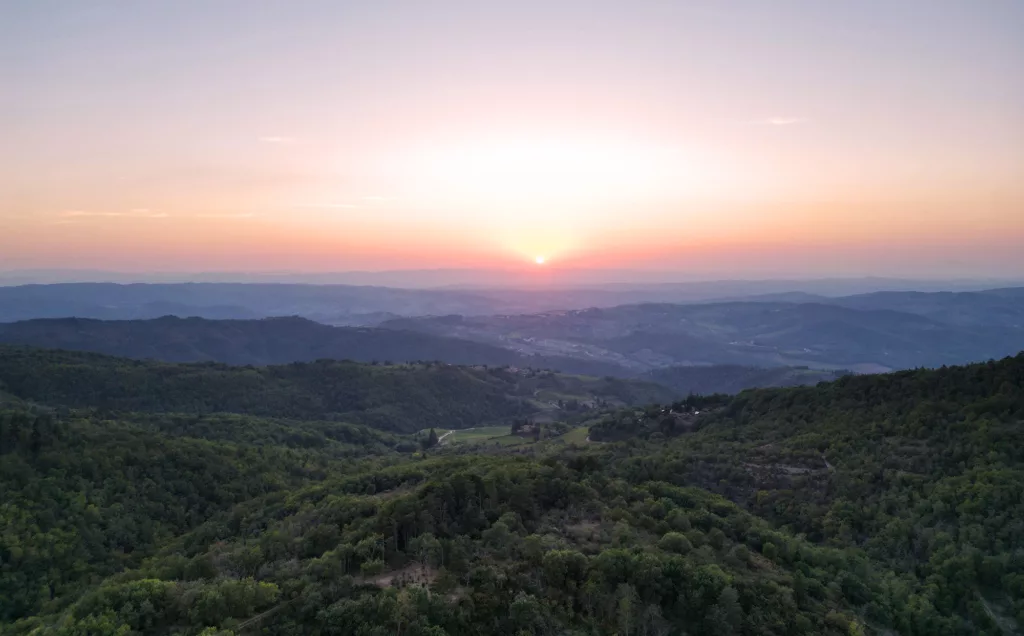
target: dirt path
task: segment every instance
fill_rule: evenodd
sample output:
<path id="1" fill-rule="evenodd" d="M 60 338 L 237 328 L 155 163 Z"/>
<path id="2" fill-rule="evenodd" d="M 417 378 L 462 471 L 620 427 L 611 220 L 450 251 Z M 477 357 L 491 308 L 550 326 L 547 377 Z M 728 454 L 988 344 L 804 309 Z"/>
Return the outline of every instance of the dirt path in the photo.
<path id="1" fill-rule="evenodd" d="M 828 461 L 825 457 L 824 453 L 821 457 L 824 463 L 825 463 L 826 469 L 830 472 L 835 472 L 835 467 L 831 464 Z"/>
<path id="2" fill-rule="evenodd" d="M 749 468 L 772 471 L 776 471 L 791 475 L 804 475 L 814 473 L 815 469 L 804 467 L 779 464 L 766 464 L 744 463 L 742 465 Z"/>
<path id="3" fill-rule="evenodd" d="M 298 601 L 302 597 L 297 597 L 290 600 L 282 602 L 267 610 L 257 615 L 242 622 L 235 626 L 234 630 L 240 633 L 245 631 L 250 628 L 259 626 L 263 619 L 272 616 L 287 606 Z"/>
<path id="4" fill-rule="evenodd" d="M 976 590 L 976 596 L 982 605 L 987 614 L 1005 634 L 1013 634 L 1017 633 L 1017 625 L 1015 621 L 996 612 L 980 592 Z"/>

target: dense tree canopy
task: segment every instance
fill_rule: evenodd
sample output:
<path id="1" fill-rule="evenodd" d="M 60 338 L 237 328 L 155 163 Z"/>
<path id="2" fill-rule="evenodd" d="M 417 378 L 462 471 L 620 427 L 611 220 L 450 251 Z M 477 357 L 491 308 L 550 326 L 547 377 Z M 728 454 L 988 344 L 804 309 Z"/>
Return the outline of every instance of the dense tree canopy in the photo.
<path id="1" fill-rule="evenodd" d="M 529 415 L 555 408 L 536 399 L 542 392 L 616 404 L 635 404 L 671 398 L 673 391 L 650 383 L 609 378 L 584 378 L 528 369 L 506 368 L 460 367 L 442 363 L 375 365 L 330 360 L 265 367 L 237 367 L 213 363 L 180 364 L 129 360 L 94 354 L 0 346 L 0 389 L 23 399 L 51 405 L 95 408 L 105 412 L 132 411 L 202 414 L 225 412 L 305 420 L 329 420 L 365 423 L 381 429 L 410 433 L 427 427 L 462 428 Z"/>
<path id="2" fill-rule="evenodd" d="M 1024 356 L 972 366 L 838 380 L 814 387 L 748 391 L 734 397 L 709 396 L 620 411 L 606 406 L 590 427 L 591 442 L 573 431 L 510 449 L 420 444 L 431 437 L 430 405 L 463 400 L 444 384 L 450 376 L 460 389 L 483 383 L 465 404 L 486 405 L 492 381 L 522 386 L 492 395 L 548 399 L 538 376 L 445 367 L 379 367 L 329 362 L 256 371 L 216 366 L 142 364 L 89 355 L 70 362 L 56 354 L 19 350 L 0 357 L 8 401 L 0 421 L 0 633 L 111 634 L 628 634 L 647 635 L 864 634 L 951 635 L 1015 633 L 1024 618 Z M 369 420 L 346 424 L 342 409 L 303 410 L 319 370 L 334 379 L 366 374 L 352 383 L 396 395 L 413 387 L 387 375 L 442 373 L 438 383 L 420 382 L 400 413 L 409 423 L 387 429 L 426 432 L 405 435 L 382 431 Z M 426 411 L 419 421 L 412 408 L 422 398 Z M 253 387 L 234 377 L 256 374 Z M 568 419 L 595 418 L 593 409 Z"/>

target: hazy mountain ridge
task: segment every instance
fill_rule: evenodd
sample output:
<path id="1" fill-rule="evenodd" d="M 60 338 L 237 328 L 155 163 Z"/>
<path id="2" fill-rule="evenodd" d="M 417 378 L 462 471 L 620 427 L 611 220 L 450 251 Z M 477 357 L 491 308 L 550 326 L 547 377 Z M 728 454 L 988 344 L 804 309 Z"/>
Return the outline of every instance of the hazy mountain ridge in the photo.
<path id="1" fill-rule="evenodd" d="M 165 317 L 153 320 L 107 321 L 88 319 L 41 319 L 0 325 L 0 343 L 89 352 L 138 359 L 151 359 L 169 362 L 215 362 L 240 365 L 267 365 L 333 359 L 375 362 L 441 361 L 452 364 L 548 368 L 566 373 L 631 378 L 653 382 L 681 393 L 731 393 L 757 386 L 786 386 L 816 382 L 835 377 L 832 372 L 784 367 L 761 368 L 732 365 L 689 367 L 664 367 L 642 374 L 616 363 L 563 356 L 528 355 L 481 342 L 417 332 L 388 329 L 333 327 L 296 317 L 253 320 L 217 320 Z"/>
<path id="2" fill-rule="evenodd" d="M 830 303 L 833 297 L 883 290 L 906 289 L 933 290 L 969 288 L 980 290 L 979 283 L 911 281 L 872 279 L 785 281 L 718 281 L 653 284 L 554 285 L 537 279 L 523 287 L 457 287 L 424 289 L 351 284 L 302 284 L 283 282 L 226 283 L 222 282 L 170 283 L 71 283 L 0 286 L 0 322 L 45 318 L 79 317 L 111 320 L 150 319 L 168 315 L 222 319 L 241 319 L 297 315 L 333 325 L 375 325 L 390 318 L 429 315 L 473 315 L 520 314 L 644 303 L 692 303 L 763 300 Z"/>
<path id="3" fill-rule="evenodd" d="M 550 356 L 530 356 L 488 344 L 417 332 L 363 327 L 334 327 L 297 317 L 250 320 L 214 320 L 166 316 L 150 320 L 107 321 L 77 318 L 32 320 L 0 325 L 0 343 L 94 352 L 139 359 L 153 359 L 171 362 L 194 362 L 211 361 L 233 364 L 267 365 L 330 359 L 375 362 L 441 361 L 451 364 L 552 368 L 568 372 L 595 375 L 624 375 L 618 367 L 600 362 Z"/>
<path id="4" fill-rule="evenodd" d="M 1024 287 L 973 292 L 882 292 L 836 298 L 820 298 L 802 293 L 754 297 L 750 300 L 688 304 L 650 303 L 520 314 L 452 315 L 395 318 L 391 313 L 357 314 L 382 321 L 378 328 L 329 326 L 293 316 L 268 319 L 212 320 L 165 317 L 146 320 L 106 321 L 79 319 L 32 320 L 0 325 L 0 342 L 101 352 L 116 355 L 172 361 L 218 361 L 236 364 L 272 364 L 328 358 L 361 360 L 438 360 L 450 363 L 527 366 L 593 375 L 635 376 L 662 367 L 725 365 L 752 367 L 804 367 L 868 372 L 959 363 L 999 357 L 1024 348 Z M 151 308 L 168 309 L 166 302 L 153 299 L 169 290 L 179 295 L 173 302 L 201 299 L 212 302 L 217 291 L 226 290 L 263 301 L 265 307 L 321 302 L 326 294 L 368 294 L 376 298 L 391 296 L 405 303 L 408 290 L 346 288 L 325 290 L 314 286 L 176 285 L 165 286 L 71 285 L 67 303 L 85 302 L 96 289 L 95 301 L 110 303 L 118 312 L 126 298 L 145 298 Z M 736 370 L 736 377 L 716 387 L 726 391 L 752 372 Z M 232 314 L 231 304 L 205 306 L 216 315 Z M 16 288 L 51 298 L 53 288 Z M 811 299 L 815 302 L 779 302 L 778 297 Z M 261 299 L 281 289 L 287 298 Z M 9 305 L 0 305 L 0 312 L 25 311 Z M 368 305 L 348 306 L 348 310 L 370 309 Z M 483 305 L 491 301 L 470 295 Z"/>
<path id="5" fill-rule="evenodd" d="M 886 309 L 926 316 L 947 324 L 962 326 L 993 326 L 1017 328 L 1024 328 L 1024 288 L 1006 288 L 972 292 L 880 292 L 830 299 L 824 302 L 854 309 Z"/>
<path id="6" fill-rule="evenodd" d="M 345 323 L 369 314 L 390 313 L 398 315 L 416 315 L 456 311 L 468 313 L 490 313 L 495 305 L 488 299 L 469 292 L 404 289 L 342 285 L 316 285 L 257 283 L 200 283 L 162 284 L 67 283 L 63 284 L 0 287 L 0 322 L 26 319 L 75 317 L 105 319 L 137 319 L 156 318 L 171 313 L 182 317 L 231 318 L 254 318 L 299 315 L 327 323 Z"/>
<path id="7" fill-rule="evenodd" d="M 1024 348 L 1024 296 L 1012 289 L 975 293 L 884 293 L 798 303 L 771 300 L 681 305 L 651 303 L 534 314 L 481 317 L 456 316 L 396 319 L 381 326 L 419 330 L 437 335 L 449 335 L 510 347 L 524 353 L 543 353 L 610 361 L 638 371 L 665 366 L 713 364 L 734 364 L 760 366 L 806 366 L 871 371 L 964 363 L 980 359 L 999 358 Z"/>
<path id="8" fill-rule="evenodd" d="M 637 377 L 669 387 L 682 394 L 708 395 L 718 393 L 732 394 L 755 388 L 778 388 L 808 385 L 834 380 L 847 373 L 841 370 L 818 370 L 806 368 L 786 367 L 754 367 L 735 365 L 716 365 L 712 366 L 679 366 L 654 369 Z"/>

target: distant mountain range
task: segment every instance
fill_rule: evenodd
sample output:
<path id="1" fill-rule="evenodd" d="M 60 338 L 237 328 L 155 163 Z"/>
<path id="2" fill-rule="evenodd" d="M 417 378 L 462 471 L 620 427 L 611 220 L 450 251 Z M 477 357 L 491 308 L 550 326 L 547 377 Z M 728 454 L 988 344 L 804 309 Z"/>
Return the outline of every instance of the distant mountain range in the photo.
<path id="1" fill-rule="evenodd" d="M 865 373 L 924 366 L 933 367 L 1003 357 L 1024 349 L 1024 287 L 965 292 L 880 292 L 833 298 L 801 292 L 762 294 L 741 301 L 683 304 L 649 303 L 531 313 L 472 314 L 527 292 L 515 292 L 500 302 L 471 292 L 300 285 L 87 285 L 68 285 L 0 288 L 0 317 L 81 311 L 83 315 L 142 315 L 133 321 L 78 318 L 33 319 L 0 324 L 0 343 L 97 352 L 134 358 L 181 362 L 212 361 L 245 365 L 281 364 L 331 358 L 368 362 L 434 360 L 454 364 L 545 368 L 584 375 L 647 379 L 682 393 L 734 392 L 753 387 L 811 384 L 834 377 L 835 370 Z M 252 315 L 288 309 L 339 316 L 374 316 L 380 326 L 331 326 L 298 316 L 252 319 Z M 465 307 L 466 315 L 395 317 L 403 311 Z M 164 311 L 187 313 L 198 307 L 216 319 L 146 316 Z"/>
<path id="2" fill-rule="evenodd" d="M 711 366 L 679 366 L 658 368 L 642 374 L 639 378 L 653 382 L 669 388 L 682 395 L 694 394 L 707 395 L 718 393 L 733 394 L 749 389 L 758 388 L 777 388 L 816 384 L 820 382 L 829 382 L 848 373 L 843 371 L 821 370 L 802 367 L 769 367 L 765 368 L 736 365 L 713 365 Z"/>
<path id="3" fill-rule="evenodd" d="M 108 321 L 75 318 L 34 320 L 0 324 L 0 343 L 94 352 L 137 359 L 152 359 L 170 362 L 220 362 L 239 365 L 268 365 L 329 359 L 375 362 L 441 361 L 451 364 L 547 368 L 590 375 L 623 375 L 617 365 L 568 357 L 527 355 L 489 344 L 410 331 L 349 327 L 333 327 L 296 317 L 249 320 L 213 320 L 167 316 L 150 320 Z"/>
<path id="4" fill-rule="evenodd" d="M 215 283 L 157 284 L 68 283 L 64 284 L 0 287 L 0 322 L 38 318 L 59 318 L 72 317 L 111 320 L 149 319 L 170 315 L 216 319 L 245 319 L 286 316 L 301 316 L 329 324 L 358 325 L 373 324 L 392 317 L 456 312 L 470 315 L 492 313 L 494 302 L 469 292 L 397 289 L 378 287 Z"/>
<path id="5" fill-rule="evenodd" d="M 837 377 L 830 371 L 781 367 L 759 368 L 734 365 L 660 368 L 641 374 L 615 363 L 564 356 L 530 355 L 485 343 L 418 332 L 389 329 L 333 327 L 296 317 L 253 320 L 212 320 L 169 316 L 151 320 L 105 321 L 90 319 L 43 319 L 0 324 L 0 343 L 99 353 L 136 359 L 150 359 L 168 362 L 216 362 L 239 365 L 271 365 L 327 359 L 381 362 L 441 361 L 450 364 L 547 368 L 569 373 L 639 379 L 667 387 L 677 395 L 692 393 L 735 393 L 748 388 L 812 384 Z"/>
<path id="6" fill-rule="evenodd" d="M 707 272 L 698 274 L 669 270 L 604 269 L 568 267 L 563 264 L 549 263 L 542 268 L 458 268 L 323 272 L 232 272 L 228 271 L 196 272 L 124 272 L 104 270 L 60 269 L 29 269 L 0 271 L 0 286 L 71 283 L 172 284 L 290 284 L 324 286 L 366 286 L 430 290 L 541 290 L 560 291 L 576 289 L 615 291 L 653 289 L 670 290 L 687 294 L 692 301 L 697 295 L 707 298 L 796 291 L 833 296 L 888 290 L 963 291 L 1024 284 L 1024 275 L 1013 278 L 930 279 L 881 277 L 876 276 L 815 278 L 793 275 L 765 279 L 762 272 Z"/>
<path id="7" fill-rule="evenodd" d="M 831 302 L 834 297 L 880 290 L 907 289 L 979 289 L 978 283 L 905 281 L 882 279 L 843 279 L 796 281 L 716 281 L 661 284 L 608 284 L 600 286 L 557 286 L 549 284 L 523 288 L 494 287 L 415 289 L 335 284 L 325 285 L 278 283 L 73 283 L 3 286 L 0 274 L 0 322 L 45 318 L 77 317 L 110 320 L 150 319 L 170 315 L 216 319 L 246 319 L 288 316 L 300 316 L 326 324 L 349 326 L 372 326 L 394 318 L 451 314 L 478 316 L 533 313 L 653 302 L 676 304 L 731 301 Z"/>
<path id="8" fill-rule="evenodd" d="M 458 316 L 394 319 L 381 326 L 474 340 L 503 346 L 523 353 L 565 356 L 615 363 L 639 372 L 662 367 L 718 364 L 768 366 L 805 366 L 822 369 L 848 369 L 861 372 L 953 364 L 1006 356 L 1024 348 L 1024 287 L 954 293 L 886 292 L 835 298 L 811 298 L 812 302 L 781 302 L 771 297 L 738 302 L 681 305 L 652 303 L 535 314 L 480 317 Z"/>

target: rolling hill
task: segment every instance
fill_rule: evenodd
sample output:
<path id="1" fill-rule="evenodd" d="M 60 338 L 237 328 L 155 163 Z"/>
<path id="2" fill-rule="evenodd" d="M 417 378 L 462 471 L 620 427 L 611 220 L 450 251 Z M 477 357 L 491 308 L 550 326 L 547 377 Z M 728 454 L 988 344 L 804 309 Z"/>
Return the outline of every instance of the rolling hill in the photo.
<path id="1" fill-rule="evenodd" d="M 414 289 L 383 285 L 400 285 L 404 276 L 310 277 L 316 281 L 352 281 L 348 284 L 298 284 L 286 276 L 235 275 L 234 278 L 253 282 L 133 283 L 87 282 L 9 285 L 0 271 L 0 322 L 71 317 L 117 320 L 151 319 L 167 315 L 216 319 L 252 319 L 268 317 L 300 316 L 330 325 L 372 326 L 391 318 L 451 314 L 472 316 L 519 314 L 648 303 L 674 304 L 734 301 L 832 302 L 832 298 L 879 291 L 896 292 L 887 298 L 898 299 L 903 290 L 984 290 L 982 282 L 873 279 L 726 281 L 651 284 L 637 283 L 610 283 L 617 276 L 589 282 L 566 279 L 562 285 L 517 288 L 509 281 L 465 287 L 440 287 L 440 282 Z M 107 272 L 84 273 L 99 280 L 120 280 L 126 277 Z M 62 271 L 61 279 L 75 279 L 79 274 Z M 415 287 L 415 275 L 404 279 Z M 596 272 L 579 271 L 590 279 Z M 876 308 L 899 309 L 895 305 Z"/>
<path id="2" fill-rule="evenodd" d="M 869 305 L 859 309 L 830 303 L 754 302 L 711 303 L 691 305 L 647 304 L 532 314 L 483 317 L 398 318 L 381 326 L 463 338 L 507 347 L 523 353 L 565 356 L 615 363 L 639 372 L 659 367 L 718 364 L 753 366 L 805 366 L 824 369 L 848 369 L 861 372 L 963 363 L 978 359 L 999 358 L 1024 348 L 1024 324 L 1006 312 L 985 319 L 988 304 L 982 304 L 969 320 L 940 309 L 916 312 L 873 307 L 883 302 L 877 296 L 873 299 L 849 299 L 843 302 Z M 886 297 L 891 304 L 907 307 L 906 296 Z M 1021 302 L 1013 298 L 998 303 L 1013 305 Z M 928 307 L 943 306 L 941 300 L 933 300 Z M 970 294 L 957 301 L 970 304 Z"/>
<path id="3" fill-rule="evenodd" d="M 336 362 L 257 368 L 127 361 L 93 354 L 0 348 L 2 388 L 26 400 L 0 410 L 0 631 L 6 634 L 329 634 L 398 633 L 426 636 L 497 633 L 692 634 L 987 636 L 1018 633 L 1024 621 L 1024 506 L 1024 356 L 968 366 L 844 378 L 814 387 L 772 389 L 611 412 L 590 427 L 590 436 L 622 443 L 562 442 L 510 447 L 442 446 L 415 455 L 388 450 L 395 436 L 358 425 L 257 417 L 258 413 L 291 411 L 321 417 L 396 400 L 428 420 L 439 403 L 447 414 L 497 412 L 543 388 L 580 391 L 597 380 L 432 366 L 381 367 Z M 386 412 L 392 430 L 408 429 L 402 411 Z M 230 408 L 235 414 L 203 414 L 209 408 Z"/>
<path id="4" fill-rule="evenodd" d="M 733 365 L 710 365 L 712 366 L 664 367 L 648 371 L 637 377 L 671 388 L 681 394 L 691 394 L 708 395 L 721 393 L 728 394 L 735 394 L 747 389 L 785 387 L 808 385 L 835 380 L 847 372 L 793 367 L 756 367 Z"/>
<path id="5" fill-rule="evenodd" d="M 194 414 L 239 413 L 268 417 L 355 422 L 386 430 L 410 433 L 428 427 L 461 428 L 534 416 L 558 408 L 533 398 L 542 391 L 589 403 L 622 404 L 669 401 L 676 393 L 658 385 L 639 381 L 562 375 L 550 372 L 504 368 L 463 367 L 440 363 L 397 365 L 373 365 L 332 360 L 263 367 L 242 367 L 211 363 L 180 364 L 123 359 L 96 354 L 5 346 L 0 347 L 0 390 L 22 401 L 76 408 L 93 407 L 112 412 L 168 412 Z"/>
<path id="6" fill-rule="evenodd" d="M 95 352 L 117 356 L 178 362 L 216 361 L 225 363 L 262 365 L 330 359 L 361 361 L 442 361 L 452 364 L 506 366 L 530 366 L 591 375 L 622 374 L 621 369 L 601 362 L 551 356 L 526 356 L 498 346 L 417 332 L 351 327 L 333 327 L 296 317 L 249 320 L 213 320 L 165 316 L 150 320 L 110 321 L 74 318 L 25 321 L 0 325 L 0 343 Z"/>
<path id="7" fill-rule="evenodd" d="M 298 315 L 330 324 L 369 324 L 388 315 L 418 315 L 452 311 L 471 314 L 493 312 L 496 307 L 492 300 L 474 293 L 455 290 L 414 290 L 367 286 L 239 283 L 169 283 L 165 284 L 64 283 L 43 285 L 0 286 L 0 321 L 7 322 L 30 319 L 74 317 L 117 320 L 150 319 L 168 315 L 217 319 L 244 319 Z"/>

